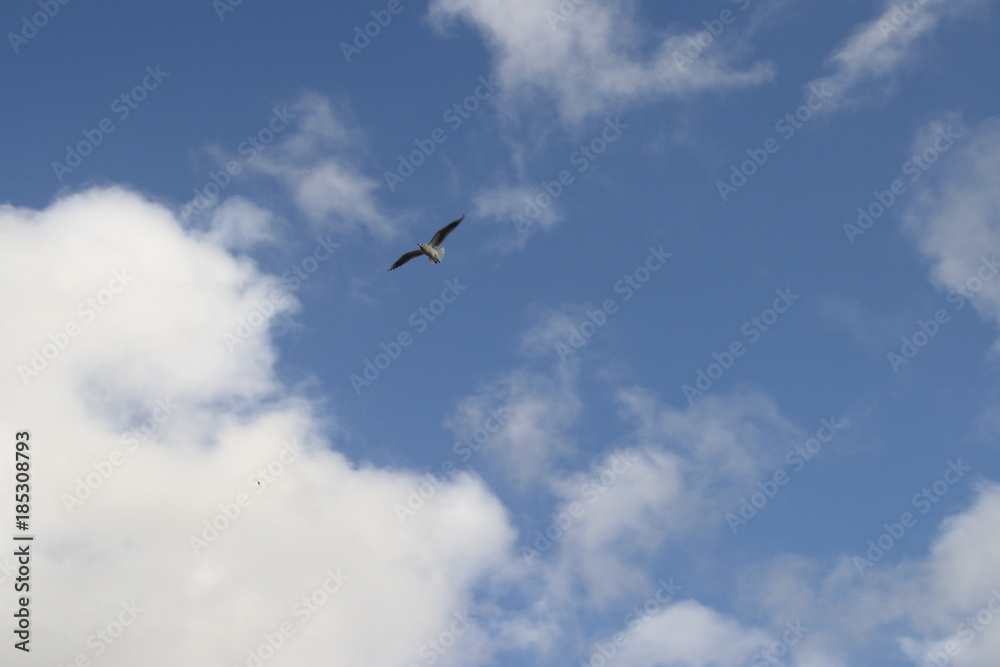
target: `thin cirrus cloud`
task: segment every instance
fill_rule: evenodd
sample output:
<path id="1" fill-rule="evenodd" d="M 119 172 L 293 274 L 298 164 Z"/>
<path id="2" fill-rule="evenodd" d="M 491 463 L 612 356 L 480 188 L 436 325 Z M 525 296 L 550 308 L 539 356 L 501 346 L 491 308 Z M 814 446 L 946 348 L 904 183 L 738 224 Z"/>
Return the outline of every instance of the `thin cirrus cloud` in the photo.
<path id="1" fill-rule="evenodd" d="M 829 75 L 813 80 L 806 88 L 821 86 L 828 90 L 832 101 L 824 107 L 824 111 L 854 107 L 867 101 L 885 99 L 895 91 L 898 76 L 916 64 L 924 54 L 921 48 L 931 34 L 947 21 L 968 16 L 988 4 L 987 0 L 922 0 L 904 3 L 885 0 L 881 14 L 857 26 L 845 42 L 827 58 L 827 65 L 832 71 Z"/>
<path id="2" fill-rule="evenodd" d="M 675 54 L 682 51 L 701 28 L 659 39 L 644 32 L 634 18 L 634 2 L 603 2 L 596 0 L 584 3 L 537 2 L 533 0 L 434 0 L 429 11 L 432 22 L 440 29 L 460 19 L 479 29 L 493 57 L 495 69 L 508 92 L 529 97 L 539 92 L 552 99 L 562 119 L 574 125 L 588 117 L 643 100 L 760 85 L 772 80 L 775 72 L 770 64 L 760 62 L 741 70 L 729 62 L 734 58 L 723 43 L 713 44 L 681 67 Z M 556 15 L 567 5 L 576 9 L 563 20 L 551 19 Z M 632 45 L 645 42 L 653 45 L 643 52 Z"/>

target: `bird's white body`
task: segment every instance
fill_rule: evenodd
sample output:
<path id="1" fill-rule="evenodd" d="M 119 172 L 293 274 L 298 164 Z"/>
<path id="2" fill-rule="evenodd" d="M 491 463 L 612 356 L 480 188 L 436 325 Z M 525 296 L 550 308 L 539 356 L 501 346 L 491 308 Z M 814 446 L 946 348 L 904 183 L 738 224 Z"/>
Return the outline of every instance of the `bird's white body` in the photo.
<path id="1" fill-rule="evenodd" d="M 433 263 L 440 263 L 445 253 L 444 247 L 436 248 L 429 244 L 418 244 L 423 253 L 428 256 L 429 261 Z"/>

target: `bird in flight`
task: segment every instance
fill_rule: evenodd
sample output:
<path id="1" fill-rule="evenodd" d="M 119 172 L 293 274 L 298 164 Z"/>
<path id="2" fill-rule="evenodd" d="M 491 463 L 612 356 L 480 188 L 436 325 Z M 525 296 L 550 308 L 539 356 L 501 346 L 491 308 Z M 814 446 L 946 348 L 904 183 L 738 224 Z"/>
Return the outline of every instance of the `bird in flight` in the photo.
<path id="1" fill-rule="evenodd" d="M 436 232 L 429 243 L 425 244 L 418 244 L 419 249 L 407 253 L 401 256 L 389 269 L 391 271 L 401 266 L 412 259 L 422 255 L 426 255 L 431 263 L 440 263 L 445 253 L 445 249 L 441 246 L 447 237 L 464 219 L 464 215 Z"/>

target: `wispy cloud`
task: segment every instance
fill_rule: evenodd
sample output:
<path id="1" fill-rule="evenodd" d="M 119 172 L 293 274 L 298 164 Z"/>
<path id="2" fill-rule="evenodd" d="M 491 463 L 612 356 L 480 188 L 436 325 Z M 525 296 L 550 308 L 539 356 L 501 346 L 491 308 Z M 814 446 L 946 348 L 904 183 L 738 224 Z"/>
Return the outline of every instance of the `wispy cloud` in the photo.
<path id="1" fill-rule="evenodd" d="M 831 91 L 833 102 L 824 111 L 853 106 L 866 101 L 886 99 L 896 90 L 898 76 L 918 63 L 923 55 L 922 46 L 926 45 L 926 38 L 946 21 L 967 15 L 987 4 L 986 0 L 915 0 L 908 2 L 885 0 L 881 14 L 855 28 L 850 37 L 828 57 L 827 64 L 833 73 L 809 83 L 806 87 L 820 85 Z"/>
<path id="2" fill-rule="evenodd" d="M 509 239 L 500 247 L 523 249 L 529 239 L 540 231 L 549 231 L 565 218 L 558 206 L 549 199 L 549 206 L 539 207 L 536 201 L 539 188 L 526 186 L 495 186 L 477 193 L 473 200 L 476 217 L 496 220 L 507 227 L 500 239 Z"/>
<path id="3" fill-rule="evenodd" d="M 678 63 L 678 57 L 703 28 L 657 38 L 641 27 L 634 17 L 635 3 L 538 1 L 532 0 L 433 0 L 429 16 L 439 28 L 461 19 L 481 31 L 507 92 L 527 101 L 538 92 L 553 100 L 562 119 L 577 125 L 588 116 L 609 112 L 637 102 L 665 96 L 676 96 L 759 85 L 772 79 L 774 72 L 770 65 L 760 62 L 741 70 L 732 65 L 733 55 L 723 42 L 697 52 L 697 57 Z"/>
<path id="4" fill-rule="evenodd" d="M 362 173 L 355 165 L 355 160 L 363 151 L 359 130 L 349 124 L 345 113 L 334 108 L 327 99 L 315 93 L 307 93 L 292 108 L 296 116 L 294 130 L 268 151 L 262 152 L 247 166 L 252 170 L 278 178 L 289 189 L 296 204 L 316 226 L 344 233 L 362 228 L 379 237 L 390 238 L 397 230 L 395 223 L 382 213 L 374 195 L 380 185 L 378 180 Z"/>
<path id="5" fill-rule="evenodd" d="M 454 413 L 446 419 L 445 425 L 459 437 L 471 431 L 483 423 L 492 410 L 501 409 L 509 415 L 503 430 L 492 437 L 482 453 L 486 461 L 490 461 L 518 485 L 526 485 L 544 481 L 556 462 L 571 450 L 569 431 L 580 416 L 581 404 L 577 391 L 575 369 L 566 368 L 551 376 L 525 368 L 518 368 L 485 385 L 474 394 L 460 401 Z"/>
<path id="6" fill-rule="evenodd" d="M 245 197 L 235 196 L 227 199 L 212 211 L 209 228 L 204 234 L 205 239 L 232 249 L 246 249 L 260 243 L 274 242 L 276 237 L 273 227 L 273 213 L 258 206 Z"/>
<path id="7" fill-rule="evenodd" d="M 1000 193 L 996 187 L 1000 174 L 1000 117 L 990 117 L 974 127 L 964 128 L 962 142 L 940 158 L 941 165 L 930 171 L 917 184 L 917 193 L 903 215 L 905 228 L 931 263 L 931 280 L 947 294 L 948 303 L 956 309 L 970 303 L 985 317 L 1000 324 L 1000 281 L 996 275 L 1000 268 Z M 918 132 L 913 145 L 919 147 L 927 145 L 927 137 L 932 137 L 943 127 L 961 122 L 952 115 L 928 124 Z"/>

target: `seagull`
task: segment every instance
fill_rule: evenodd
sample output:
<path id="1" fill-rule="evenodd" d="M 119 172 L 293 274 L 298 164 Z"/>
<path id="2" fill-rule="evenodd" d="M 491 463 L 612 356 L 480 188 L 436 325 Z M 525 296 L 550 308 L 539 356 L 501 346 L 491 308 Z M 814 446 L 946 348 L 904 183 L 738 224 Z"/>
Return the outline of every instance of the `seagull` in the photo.
<path id="1" fill-rule="evenodd" d="M 441 246 L 447 237 L 464 219 L 464 215 L 436 232 L 431 240 L 428 244 L 418 244 L 420 250 L 414 250 L 403 255 L 388 269 L 391 271 L 401 266 L 412 259 L 422 255 L 426 255 L 431 263 L 440 263 L 445 253 L 445 249 Z"/>

